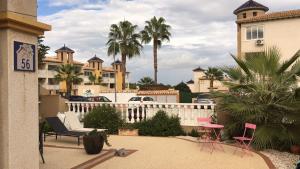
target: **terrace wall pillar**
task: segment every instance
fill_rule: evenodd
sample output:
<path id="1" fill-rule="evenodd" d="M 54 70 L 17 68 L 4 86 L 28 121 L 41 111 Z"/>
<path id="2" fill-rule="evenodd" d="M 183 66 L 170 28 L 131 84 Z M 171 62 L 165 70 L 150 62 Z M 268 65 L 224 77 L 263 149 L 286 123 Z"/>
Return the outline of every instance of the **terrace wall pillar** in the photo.
<path id="1" fill-rule="evenodd" d="M 35 169 L 39 168 L 38 133 L 38 81 L 37 58 L 37 36 L 42 34 L 46 31 L 52 28 L 48 25 L 37 22 L 37 4 L 36 0 L 0 0 L 0 169 Z"/>

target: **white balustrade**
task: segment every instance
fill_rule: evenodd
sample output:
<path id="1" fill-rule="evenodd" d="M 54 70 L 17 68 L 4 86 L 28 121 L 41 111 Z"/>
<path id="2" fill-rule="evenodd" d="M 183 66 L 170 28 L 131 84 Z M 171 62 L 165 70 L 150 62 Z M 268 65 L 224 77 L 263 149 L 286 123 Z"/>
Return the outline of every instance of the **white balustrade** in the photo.
<path id="1" fill-rule="evenodd" d="M 214 104 L 208 104 L 186 103 L 122 103 L 116 102 L 118 103 L 110 102 L 107 103 L 103 102 L 66 102 L 68 107 L 68 111 L 71 111 L 77 114 L 80 120 L 90 111 L 96 107 L 105 105 L 109 106 L 114 107 L 119 111 L 121 116 L 126 122 L 131 123 L 139 122 L 140 121 L 151 118 L 160 110 L 164 110 L 168 115 L 173 116 L 177 116 L 180 118 L 180 122 L 182 126 L 198 126 L 197 119 L 199 117 L 208 117 L 213 115 L 214 111 Z"/>

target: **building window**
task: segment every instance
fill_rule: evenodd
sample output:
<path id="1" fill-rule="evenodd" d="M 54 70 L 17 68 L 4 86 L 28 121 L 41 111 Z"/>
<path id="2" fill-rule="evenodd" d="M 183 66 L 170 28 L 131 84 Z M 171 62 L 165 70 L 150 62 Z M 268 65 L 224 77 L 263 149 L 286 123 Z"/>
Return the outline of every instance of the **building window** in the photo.
<path id="1" fill-rule="evenodd" d="M 88 71 L 85 71 L 84 74 L 84 76 L 88 76 L 92 75 L 92 72 Z"/>
<path id="2" fill-rule="evenodd" d="M 246 30 L 246 39 L 248 40 L 252 40 L 263 39 L 264 37 L 264 31 L 263 26 L 249 26 L 251 27 L 247 27 Z"/>
<path id="3" fill-rule="evenodd" d="M 253 12 L 253 15 L 254 17 L 257 16 L 257 12 Z"/>
<path id="4" fill-rule="evenodd" d="M 48 65 L 48 70 L 53 71 L 57 70 L 58 68 L 58 66 L 56 65 Z"/>
<path id="5" fill-rule="evenodd" d="M 110 89 L 111 88 L 114 88 L 115 85 L 113 84 L 109 84 Z"/>
<path id="6" fill-rule="evenodd" d="M 107 73 L 103 73 L 103 77 L 109 77 L 109 74 Z"/>
<path id="7" fill-rule="evenodd" d="M 49 78 L 48 81 L 48 85 L 58 85 L 59 83 L 56 79 L 52 78 Z"/>
<path id="8" fill-rule="evenodd" d="M 95 62 L 92 63 L 93 66 L 91 67 L 95 68 Z"/>
<path id="9" fill-rule="evenodd" d="M 247 14 L 245 13 L 243 13 L 243 18 L 246 18 L 247 16 Z"/>
<path id="10" fill-rule="evenodd" d="M 110 73 L 110 78 L 114 78 L 114 73 Z"/>

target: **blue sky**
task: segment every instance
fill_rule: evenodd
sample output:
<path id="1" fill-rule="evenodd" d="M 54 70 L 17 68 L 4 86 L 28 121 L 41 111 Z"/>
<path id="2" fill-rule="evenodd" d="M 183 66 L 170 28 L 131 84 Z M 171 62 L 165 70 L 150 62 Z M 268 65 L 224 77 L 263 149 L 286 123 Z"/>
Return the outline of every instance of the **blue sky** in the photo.
<path id="1" fill-rule="evenodd" d="M 110 25 L 126 19 L 139 26 L 139 30 L 143 29 L 145 20 L 148 20 L 155 15 L 164 17 L 172 27 L 171 31 L 172 35 L 170 43 L 165 43 L 162 48 L 158 51 L 158 76 L 159 82 L 173 84 L 192 79 L 192 69 L 200 66 L 204 68 L 211 66 L 217 66 L 221 67 L 234 64 L 229 54 L 230 53 L 236 54 L 236 32 L 235 17 L 231 12 L 247 0 L 139 0 L 38 0 L 38 10 L 39 20 L 51 24 L 53 29 L 45 34 L 45 44 L 51 47 L 50 55 L 54 55 L 54 51 L 65 44 L 69 47 L 75 50 L 75 59 L 83 62 L 96 55 L 104 60 L 104 66 L 109 66 L 113 59 L 106 55 L 107 49 L 105 45 Z M 141 56 L 132 59 L 128 61 L 127 68 L 131 73 L 131 81 L 134 82 L 145 76 L 153 77 L 153 66 L 152 45 L 145 45 Z M 256 0 L 269 7 L 271 12 L 275 11 L 295 9 L 299 8 L 300 4 L 300 0 Z"/>

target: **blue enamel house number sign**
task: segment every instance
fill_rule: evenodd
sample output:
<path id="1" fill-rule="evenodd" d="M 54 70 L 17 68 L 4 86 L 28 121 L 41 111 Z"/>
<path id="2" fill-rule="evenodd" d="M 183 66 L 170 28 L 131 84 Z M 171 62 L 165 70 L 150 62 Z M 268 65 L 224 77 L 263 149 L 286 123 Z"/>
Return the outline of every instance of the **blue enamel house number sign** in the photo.
<path id="1" fill-rule="evenodd" d="M 36 57 L 35 45 L 21 42 L 14 41 L 14 70 L 17 71 L 25 71 L 34 72 L 35 70 L 35 55 Z"/>

